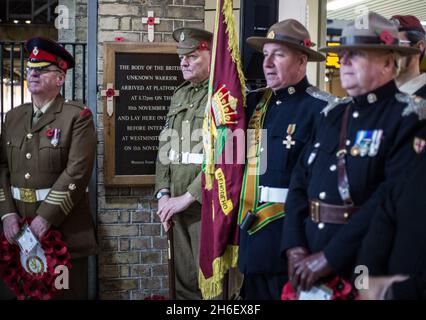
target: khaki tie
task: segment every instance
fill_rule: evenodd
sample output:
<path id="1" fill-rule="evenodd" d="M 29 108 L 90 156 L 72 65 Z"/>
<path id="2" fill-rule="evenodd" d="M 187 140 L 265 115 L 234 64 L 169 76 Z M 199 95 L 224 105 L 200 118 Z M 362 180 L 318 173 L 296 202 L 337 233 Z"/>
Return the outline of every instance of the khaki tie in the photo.
<path id="1" fill-rule="evenodd" d="M 32 127 L 34 127 L 37 123 L 43 114 L 44 113 L 40 110 L 37 110 L 33 116 L 32 121 Z"/>

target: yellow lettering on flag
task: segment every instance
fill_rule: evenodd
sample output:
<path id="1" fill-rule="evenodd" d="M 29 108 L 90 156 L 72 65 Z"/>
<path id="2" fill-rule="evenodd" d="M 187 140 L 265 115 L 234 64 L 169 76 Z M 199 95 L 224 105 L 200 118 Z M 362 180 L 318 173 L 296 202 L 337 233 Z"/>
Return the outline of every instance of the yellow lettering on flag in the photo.
<path id="1" fill-rule="evenodd" d="M 218 183 L 218 192 L 219 200 L 222 210 L 226 216 L 227 215 L 233 210 L 233 204 L 231 200 L 228 200 L 227 196 L 226 185 L 226 181 L 225 176 L 221 168 L 218 168 L 215 172 L 215 177 Z"/>

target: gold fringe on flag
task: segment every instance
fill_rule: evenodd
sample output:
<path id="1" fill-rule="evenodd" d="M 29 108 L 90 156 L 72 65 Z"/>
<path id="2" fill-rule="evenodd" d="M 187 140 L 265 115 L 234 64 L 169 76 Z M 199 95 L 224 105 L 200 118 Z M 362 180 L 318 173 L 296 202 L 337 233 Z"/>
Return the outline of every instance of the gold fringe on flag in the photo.
<path id="1" fill-rule="evenodd" d="M 204 299 L 211 299 L 218 298 L 222 294 L 223 290 L 222 284 L 224 276 L 229 269 L 237 266 L 238 250 L 238 246 L 234 246 L 228 245 L 224 253 L 221 257 L 217 257 L 213 262 L 213 276 L 207 279 L 204 276 L 200 269 L 199 276 L 199 285 L 202 295 Z"/>
<path id="2" fill-rule="evenodd" d="M 230 50 L 232 59 L 235 64 L 237 68 L 238 76 L 241 84 L 243 101 L 243 106 L 246 107 L 245 81 L 245 78 L 241 66 L 241 60 L 237 42 L 237 38 L 234 24 L 233 11 L 233 0 L 224 0 L 223 11 L 225 21 L 226 25 L 226 32 L 228 33 L 229 41 L 228 45 Z"/>

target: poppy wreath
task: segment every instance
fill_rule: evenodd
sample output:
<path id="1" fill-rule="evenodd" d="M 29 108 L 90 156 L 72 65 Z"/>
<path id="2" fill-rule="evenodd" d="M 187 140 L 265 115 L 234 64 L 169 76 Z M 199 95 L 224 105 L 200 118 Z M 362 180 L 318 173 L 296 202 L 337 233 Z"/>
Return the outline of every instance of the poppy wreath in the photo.
<path id="1" fill-rule="evenodd" d="M 329 281 L 324 283 L 324 285 L 331 289 L 333 293 L 331 300 L 358 300 L 359 296 L 357 290 L 346 280 L 338 276 L 336 276 Z M 293 288 L 290 282 L 287 282 L 284 286 L 281 295 L 281 300 L 299 300 L 296 292 Z"/>
<path id="2" fill-rule="evenodd" d="M 50 228 L 43 237 L 40 242 L 46 258 L 46 272 L 37 274 L 27 272 L 21 263 L 20 254 L 20 249 L 18 244 L 9 244 L 3 233 L 0 239 L 0 275 L 3 280 L 15 294 L 18 300 L 51 300 L 59 291 L 55 285 L 55 280 L 57 276 L 54 269 L 58 266 L 66 266 L 69 270 L 72 267 L 70 261 L 71 256 L 65 243 L 62 239 L 62 234 L 57 230 Z M 24 218 L 21 223 L 30 225 L 32 218 Z"/>

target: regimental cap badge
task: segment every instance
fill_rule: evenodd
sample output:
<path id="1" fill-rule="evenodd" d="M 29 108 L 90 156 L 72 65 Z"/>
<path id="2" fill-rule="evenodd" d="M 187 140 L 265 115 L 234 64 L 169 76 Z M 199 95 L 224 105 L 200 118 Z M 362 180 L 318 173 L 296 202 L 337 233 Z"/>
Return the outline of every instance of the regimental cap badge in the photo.
<path id="1" fill-rule="evenodd" d="M 179 39 L 181 42 L 185 40 L 185 33 L 182 31 L 180 35 L 180 38 Z"/>
<path id="2" fill-rule="evenodd" d="M 275 37 L 275 33 L 272 29 L 267 35 L 267 38 L 270 39 L 274 39 Z"/>
<path id="3" fill-rule="evenodd" d="M 288 93 L 291 95 L 295 93 L 296 91 L 294 87 L 290 86 L 289 88 L 288 86 Z"/>
<path id="4" fill-rule="evenodd" d="M 32 52 L 33 54 L 33 55 L 37 56 L 39 52 L 37 45 L 36 47 L 34 47 Z"/>

